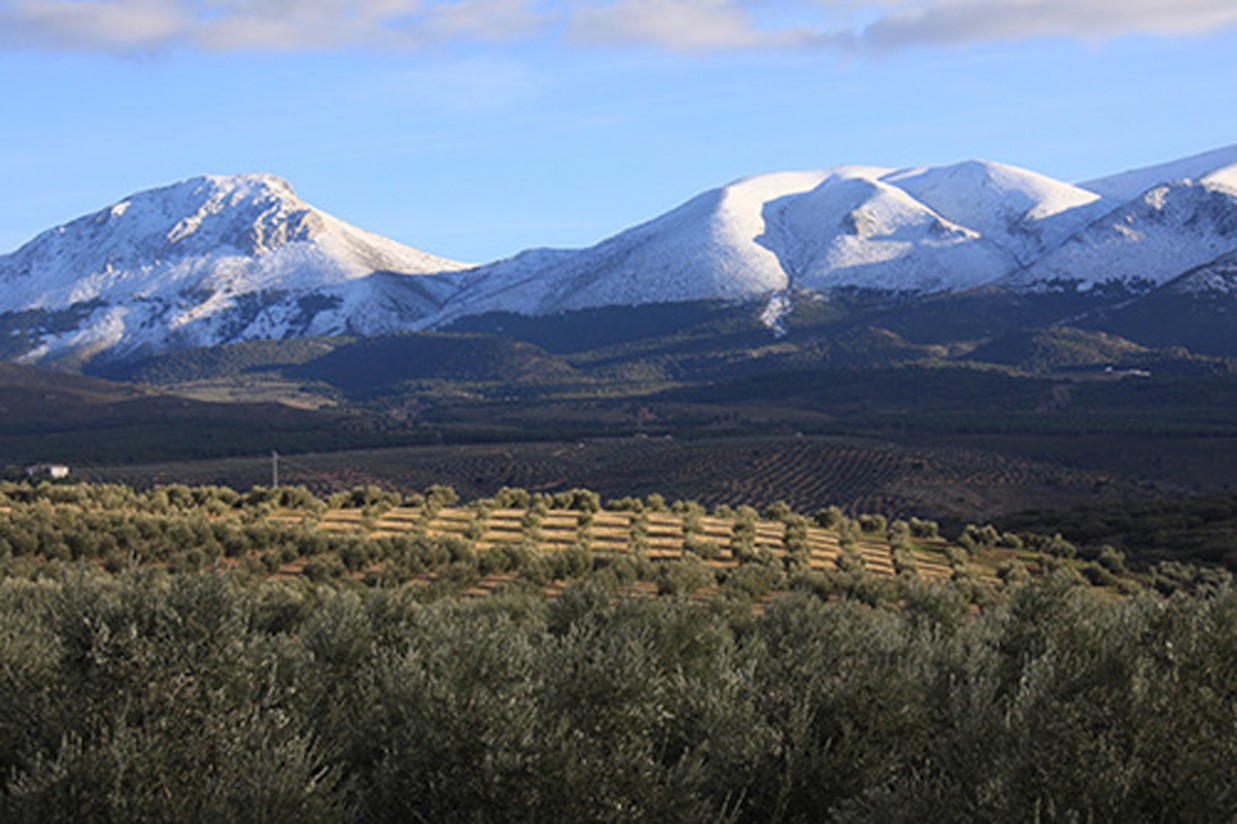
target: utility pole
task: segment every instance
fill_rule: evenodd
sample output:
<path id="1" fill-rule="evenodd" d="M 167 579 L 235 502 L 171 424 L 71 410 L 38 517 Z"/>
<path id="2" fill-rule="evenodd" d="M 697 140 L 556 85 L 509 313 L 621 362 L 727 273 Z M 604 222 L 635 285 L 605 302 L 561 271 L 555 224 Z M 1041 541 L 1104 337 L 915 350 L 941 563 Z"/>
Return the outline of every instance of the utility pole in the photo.
<path id="1" fill-rule="evenodd" d="M 273 450 L 271 451 L 272 465 L 272 481 L 271 488 L 274 489 L 279 487 L 279 467 L 278 465 L 279 455 L 277 451 Z"/>

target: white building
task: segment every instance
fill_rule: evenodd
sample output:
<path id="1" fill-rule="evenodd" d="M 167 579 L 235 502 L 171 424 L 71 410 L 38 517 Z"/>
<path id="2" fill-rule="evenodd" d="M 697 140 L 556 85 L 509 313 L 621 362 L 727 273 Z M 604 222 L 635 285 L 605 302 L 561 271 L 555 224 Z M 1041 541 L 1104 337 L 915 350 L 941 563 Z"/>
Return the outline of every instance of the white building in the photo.
<path id="1" fill-rule="evenodd" d="M 26 475 L 30 478 L 61 479 L 67 478 L 70 473 L 70 469 L 67 465 L 55 464 L 35 464 L 25 468 Z"/>

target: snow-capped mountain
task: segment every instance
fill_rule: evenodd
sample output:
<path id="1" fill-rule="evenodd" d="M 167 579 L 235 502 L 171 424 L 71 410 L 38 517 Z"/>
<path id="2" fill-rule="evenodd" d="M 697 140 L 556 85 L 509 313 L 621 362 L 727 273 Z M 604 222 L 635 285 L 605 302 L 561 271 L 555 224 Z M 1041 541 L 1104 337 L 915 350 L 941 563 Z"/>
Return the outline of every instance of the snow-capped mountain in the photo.
<path id="1" fill-rule="evenodd" d="M 442 318 L 497 310 L 535 314 L 601 306 L 716 299 L 749 300 L 789 287 L 789 280 L 775 253 L 756 241 L 766 233 L 762 210 L 768 201 L 810 190 L 820 182 L 822 173 L 772 175 L 749 179 L 698 196 L 668 213 L 588 249 L 572 251 L 535 249 L 469 273 Z"/>
<path id="2" fill-rule="evenodd" d="M 1014 295 L 1073 289 L 1096 296 L 1148 293 L 1193 269 L 1237 252 L 1237 146 L 1075 185 L 985 160 L 906 169 L 852 166 L 750 177 L 701 194 L 660 216 L 583 250 L 535 249 L 480 267 L 443 260 L 345 224 L 304 204 L 284 181 L 270 176 L 203 177 L 134 195 L 115 205 L 40 235 L 0 261 L 0 340 L 0 353 L 32 361 L 62 357 L 117 357 L 251 339 L 440 328 L 464 317 L 498 311 L 538 316 L 588 308 L 715 300 L 765 303 L 767 324 L 776 329 L 798 293 L 853 288 L 916 297 L 994 287 Z"/>
<path id="3" fill-rule="evenodd" d="M 338 333 L 392 331 L 438 309 L 448 287 L 428 274 L 465 268 L 358 229 L 312 208 L 299 199 L 286 182 L 266 174 L 229 177 L 202 177 L 130 196 L 119 203 L 42 234 L 12 254 L 0 257 L 0 309 L 16 316 L 37 344 L 25 357 L 30 360 L 72 353 L 87 355 L 105 350 L 114 355 L 259 338 Z"/>
<path id="4" fill-rule="evenodd" d="M 956 291 L 988 283 L 1009 274 L 1110 208 L 1098 195 L 1013 167 L 973 161 L 946 167 L 900 170 L 847 166 L 813 172 L 775 174 L 748 178 L 703 194 L 664 215 L 582 251 L 534 250 L 471 272 L 437 321 L 495 310 L 540 314 L 600 306 L 710 299 L 756 299 L 792 288 L 819 290 L 854 287 L 912 293 Z"/>

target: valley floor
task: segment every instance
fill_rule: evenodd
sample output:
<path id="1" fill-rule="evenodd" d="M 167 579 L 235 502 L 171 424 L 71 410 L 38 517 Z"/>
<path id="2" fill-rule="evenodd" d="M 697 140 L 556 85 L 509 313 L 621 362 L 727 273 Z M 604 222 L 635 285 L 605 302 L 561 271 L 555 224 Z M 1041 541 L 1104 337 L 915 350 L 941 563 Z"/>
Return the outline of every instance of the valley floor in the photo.
<path id="1" fill-rule="evenodd" d="M 280 460 L 280 478 L 324 494 L 364 483 L 407 492 L 438 484 L 452 485 L 466 498 L 489 496 L 505 485 L 549 493 L 577 487 L 593 488 L 606 497 L 660 493 L 713 506 L 718 504 L 763 506 L 781 499 L 802 512 L 835 504 L 852 513 L 880 513 L 892 516 L 918 515 L 980 521 L 1018 510 L 1151 497 L 1156 489 L 1104 473 L 1079 471 L 964 449 L 911 449 L 873 438 L 775 435 L 683 440 L 665 436 L 587 439 L 581 441 L 396 447 L 293 455 Z M 240 489 L 271 482 L 272 458 L 265 456 L 88 467 L 79 472 L 85 479 L 145 485 L 160 483 L 223 484 Z"/>

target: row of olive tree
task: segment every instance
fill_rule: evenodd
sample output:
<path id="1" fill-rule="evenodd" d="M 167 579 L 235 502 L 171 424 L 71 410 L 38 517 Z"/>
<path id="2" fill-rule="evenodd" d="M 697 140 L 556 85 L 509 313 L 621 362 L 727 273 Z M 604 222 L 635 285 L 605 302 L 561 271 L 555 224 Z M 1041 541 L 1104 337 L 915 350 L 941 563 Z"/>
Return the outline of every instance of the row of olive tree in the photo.
<path id="1" fill-rule="evenodd" d="M 143 572 L 102 578 L 85 572 L 57 582 L 0 581 L 0 820 L 90 820 L 645 820 L 819 821 L 1232 820 L 1237 808 L 1232 762 L 1237 746 L 1237 593 L 1223 587 L 1204 597 L 1103 598 L 1062 575 L 1014 588 L 976 614 L 958 586 L 908 583 L 895 605 L 874 607 L 854 598 L 787 596 L 758 614 L 736 601 L 627 600 L 602 576 L 550 603 L 525 597 L 421 603 L 409 589 L 342 592 L 302 583 Z"/>

